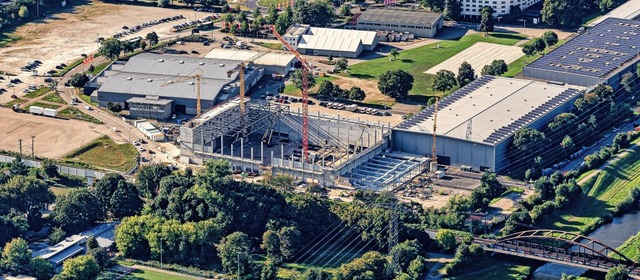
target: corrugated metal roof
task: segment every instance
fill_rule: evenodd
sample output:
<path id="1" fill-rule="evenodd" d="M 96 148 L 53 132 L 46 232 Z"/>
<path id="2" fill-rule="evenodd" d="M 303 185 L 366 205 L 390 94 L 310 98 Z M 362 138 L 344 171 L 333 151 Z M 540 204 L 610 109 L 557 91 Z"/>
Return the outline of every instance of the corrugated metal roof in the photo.
<path id="1" fill-rule="evenodd" d="M 354 30 L 327 28 L 311 27 L 307 35 L 311 35 L 321 37 L 325 37 L 320 40 L 327 40 L 331 38 L 336 39 L 343 39 L 341 40 L 350 39 L 357 39 L 361 40 L 362 44 L 367 45 L 372 45 L 376 38 L 376 32 L 372 31 Z"/>
<path id="2" fill-rule="evenodd" d="M 589 25 L 594 26 L 609 18 L 633 19 L 637 19 L 640 15 L 640 0 L 630 0 L 617 8 L 604 15 L 590 23 Z"/>
<path id="3" fill-rule="evenodd" d="M 289 53 L 273 52 L 265 53 L 262 51 L 263 55 L 259 57 L 254 60 L 254 64 L 258 66 L 280 66 L 284 67 L 288 65 L 295 59 L 294 55 Z M 244 61 L 258 56 L 261 52 L 255 51 L 240 50 L 226 49 L 214 49 L 205 56 L 206 58 L 240 60 Z"/>
<path id="4" fill-rule="evenodd" d="M 195 74 L 198 69 L 202 70 L 202 74 L 204 78 L 234 81 L 239 73 L 235 72 L 230 77 L 227 77 L 227 71 L 231 70 L 237 67 L 242 62 L 239 60 L 202 58 L 198 58 L 183 56 L 173 56 L 160 54 L 144 53 L 132 57 L 121 70 L 123 72 L 147 74 L 172 76 L 177 77 L 183 77 Z"/>
<path id="5" fill-rule="evenodd" d="M 352 52 L 356 52 L 361 43 L 361 40 L 357 38 L 349 38 L 331 37 L 319 36 L 307 35 L 303 35 L 301 40 L 299 44 L 298 43 L 298 48 L 314 50 L 326 50 L 335 51 Z"/>
<path id="6" fill-rule="evenodd" d="M 164 105 L 168 104 L 172 102 L 172 100 L 164 99 L 154 99 L 139 97 L 134 97 L 127 100 L 128 103 L 148 104 L 159 105 Z"/>
<path id="7" fill-rule="evenodd" d="M 414 25 L 425 26 L 434 24 L 442 14 L 440 13 L 432 13 L 424 11 L 412 11 L 393 9 L 385 9 L 368 8 L 358 19 L 358 21 L 381 22 L 393 24 Z"/>
<path id="8" fill-rule="evenodd" d="M 161 88 L 161 84 L 175 80 L 175 76 L 128 73 L 117 73 L 105 79 L 99 91 L 104 92 L 128 94 L 133 94 L 141 96 L 155 96 L 171 98 L 181 98 L 196 99 L 195 86 L 195 82 L 187 82 L 175 83 Z M 207 100 L 215 100 L 222 88 L 230 81 L 214 79 L 202 79 L 201 98 Z"/>

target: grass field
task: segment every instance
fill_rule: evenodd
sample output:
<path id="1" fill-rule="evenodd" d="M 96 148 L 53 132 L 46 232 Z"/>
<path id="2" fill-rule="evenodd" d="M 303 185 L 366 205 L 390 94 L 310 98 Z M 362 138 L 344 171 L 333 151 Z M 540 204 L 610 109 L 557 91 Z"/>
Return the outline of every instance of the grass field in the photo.
<path id="1" fill-rule="evenodd" d="M 121 144 L 117 144 L 107 137 L 104 136 L 96 140 L 67 155 L 65 158 L 66 161 L 88 164 L 92 166 L 110 169 L 123 172 L 127 172 L 135 166 L 138 153 L 135 147 L 131 143 Z"/>
<path id="2" fill-rule="evenodd" d="M 336 271 L 336 268 L 330 268 L 320 267 L 302 264 L 294 263 L 287 263 L 278 269 L 277 275 L 278 279 L 296 279 L 296 276 L 303 275 L 307 270 L 315 268 L 320 269 L 332 274 Z"/>
<path id="3" fill-rule="evenodd" d="M 45 103 L 39 102 L 35 102 L 28 106 L 27 111 L 30 107 L 35 106 L 45 108 L 53 109 L 57 109 L 61 107 L 62 106 L 56 105 Z"/>
<path id="4" fill-rule="evenodd" d="M 44 88 L 40 88 L 25 95 L 23 96 L 26 98 L 35 98 L 45 94 L 52 90 L 51 89 L 50 87 L 42 87 Z"/>
<path id="5" fill-rule="evenodd" d="M 268 7 L 273 4 L 277 5 L 276 6 L 276 8 L 278 4 L 284 5 L 285 3 L 290 2 L 287 0 L 259 0 L 257 4 L 260 6 Z"/>
<path id="6" fill-rule="evenodd" d="M 508 195 L 512 193 L 517 193 L 521 194 L 524 193 L 524 189 L 515 187 L 516 188 L 512 188 L 508 189 L 505 191 L 499 196 L 495 198 L 490 201 L 489 205 L 491 205 L 497 202 L 502 199 Z"/>
<path id="7" fill-rule="evenodd" d="M 256 44 L 257 44 L 264 47 L 275 50 L 281 50 L 283 48 L 283 44 L 281 43 L 268 43 L 256 42 Z"/>
<path id="8" fill-rule="evenodd" d="M 617 251 L 630 258 L 630 259 L 638 261 L 640 257 L 640 232 L 637 232 L 639 233 L 624 242 L 621 246 L 617 248 Z"/>
<path id="9" fill-rule="evenodd" d="M 163 279 L 172 280 L 190 280 L 194 278 L 189 278 L 172 275 L 158 272 L 149 270 L 136 269 L 130 274 L 123 276 L 120 274 L 109 271 L 103 271 L 98 278 L 98 280 L 116 279 L 125 280 L 165 280 Z"/>
<path id="10" fill-rule="evenodd" d="M 573 232 L 582 232 L 591 227 L 591 225 L 597 223 L 600 218 L 615 211 L 615 206 L 625 199 L 629 196 L 629 190 L 640 185 L 640 148 L 636 146 L 635 148 L 622 158 L 606 167 L 590 180 L 584 184 L 583 189 L 587 188 L 589 190 L 586 194 L 582 194 L 577 198 L 571 204 L 560 210 L 555 211 L 549 216 L 545 218 L 539 226 L 541 228 L 556 229 Z"/>
<path id="11" fill-rule="evenodd" d="M 289 83 L 284 87 L 283 94 L 300 97 L 301 95 L 301 90 L 295 87 L 294 83 Z M 322 77 L 318 76 L 319 77 L 315 77 L 316 84 L 313 88 L 309 89 L 310 94 L 315 94 L 317 91 L 319 86 L 322 82 L 323 81 L 332 81 L 336 79 L 335 77 L 330 76 L 326 76 Z"/>
<path id="12" fill-rule="evenodd" d="M 502 263 L 493 261 L 488 264 L 476 269 L 475 272 L 459 276 L 453 277 L 447 277 L 442 279 L 457 280 L 496 280 L 519 279 L 527 279 L 531 273 L 531 269 L 529 266 L 517 265 L 509 265 Z"/>
<path id="13" fill-rule="evenodd" d="M 532 56 L 528 57 L 524 55 L 518 59 L 514 61 L 508 65 L 508 71 L 502 76 L 510 77 L 514 77 L 523 71 L 525 65 L 528 65 L 539 58 L 544 54 L 546 54 L 552 50 L 562 45 L 567 42 L 564 40 L 559 40 L 557 44 L 551 47 L 546 48 L 542 53 L 538 53 Z"/>
<path id="14" fill-rule="evenodd" d="M 21 36 L 9 33 L 2 33 L 0 37 L 0 47 L 4 47 L 12 43 L 14 43 L 18 41 L 23 38 Z"/>
<path id="15" fill-rule="evenodd" d="M 66 104 L 66 103 L 60 96 L 60 95 L 54 92 L 52 92 L 43 98 L 42 100 L 57 103 L 62 104 Z"/>
<path id="16" fill-rule="evenodd" d="M 366 79 L 377 79 L 381 74 L 387 70 L 392 70 L 401 69 L 410 72 L 414 77 L 414 83 L 413 88 L 410 92 L 411 95 L 425 95 L 429 96 L 442 94 L 431 90 L 430 85 L 434 76 L 423 73 L 428 69 L 448 59 L 458 53 L 478 42 L 483 42 L 507 45 L 513 45 L 526 38 L 518 34 L 493 33 L 489 36 L 483 36 L 483 34 L 478 33 L 465 36 L 456 40 L 448 40 L 423 46 L 418 48 L 402 51 L 395 61 L 389 61 L 388 57 L 377 58 L 369 61 L 349 66 L 349 75 L 352 77 Z M 475 69 L 479 74 L 480 69 Z M 440 48 L 436 47 L 440 44 Z"/>
<path id="17" fill-rule="evenodd" d="M 87 71 L 87 74 L 92 74 L 96 75 L 98 74 L 108 66 L 111 62 L 112 61 L 107 61 L 97 65 L 94 65 L 94 70 L 92 71 Z"/>
<path id="18" fill-rule="evenodd" d="M 60 117 L 74 119 L 86 121 L 91 122 L 97 124 L 101 124 L 103 123 L 99 120 L 73 107 L 68 107 L 58 112 L 58 116 Z"/>
<path id="19" fill-rule="evenodd" d="M 15 104 L 22 104 L 27 102 L 27 100 L 21 99 L 18 98 L 4 104 L 3 106 L 8 107 L 10 107 L 14 105 Z"/>

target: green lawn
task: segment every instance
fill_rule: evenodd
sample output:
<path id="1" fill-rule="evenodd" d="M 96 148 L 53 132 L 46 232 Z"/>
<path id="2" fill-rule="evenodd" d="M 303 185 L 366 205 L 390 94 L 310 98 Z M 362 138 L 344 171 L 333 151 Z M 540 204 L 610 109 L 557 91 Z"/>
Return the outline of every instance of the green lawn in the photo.
<path id="1" fill-rule="evenodd" d="M 282 50 L 283 46 L 283 44 L 281 43 L 268 43 L 256 42 L 256 44 L 257 44 L 264 47 L 275 50 Z"/>
<path id="2" fill-rule="evenodd" d="M 65 156 L 65 160 L 69 162 L 74 162 L 87 164 L 92 166 L 110 169 L 123 172 L 127 172 L 135 166 L 138 155 L 136 148 L 131 143 L 117 144 L 106 136 L 104 136 L 96 140 Z"/>
<path id="3" fill-rule="evenodd" d="M 107 61 L 97 65 L 94 65 L 94 70 L 92 71 L 87 71 L 87 74 L 92 74 L 96 75 L 98 74 L 108 66 L 111 62 L 112 61 Z"/>
<path id="4" fill-rule="evenodd" d="M 517 193 L 521 194 L 524 193 L 524 189 L 523 188 L 519 188 L 515 187 L 514 188 L 510 188 L 505 191 L 499 196 L 495 198 L 490 201 L 489 205 L 491 205 L 495 203 L 512 193 Z"/>
<path id="5" fill-rule="evenodd" d="M 21 99 L 18 98 L 4 104 L 3 106 L 7 107 L 11 107 L 15 104 L 22 104 L 27 102 L 27 100 Z"/>
<path id="6" fill-rule="evenodd" d="M 526 38 L 522 35 L 516 34 L 496 33 L 492 33 L 488 36 L 478 33 L 465 36 L 456 40 L 448 40 L 435 43 L 409 50 L 401 51 L 396 61 L 389 61 L 388 57 L 377 58 L 369 61 L 349 66 L 349 75 L 353 77 L 367 79 L 377 79 L 381 74 L 387 70 L 401 69 L 410 72 L 414 77 L 414 85 L 410 93 L 412 95 L 432 96 L 438 94 L 430 89 L 430 86 L 433 76 L 424 72 L 478 42 L 484 42 L 508 45 L 513 45 Z M 436 47 L 440 44 L 440 48 Z"/>
<path id="7" fill-rule="evenodd" d="M 137 269 L 132 272 L 132 275 L 136 278 L 132 278 L 135 279 L 156 280 L 190 280 L 194 278 L 189 278 L 171 275 L 154 271 L 149 270 L 145 270 Z"/>
<path id="8" fill-rule="evenodd" d="M 51 89 L 50 87 L 42 87 L 23 96 L 26 98 L 35 98 L 45 94 L 52 90 Z"/>
<path id="9" fill-rule="evenodd" d="M 508 265 L 500 262 L 492 261 L 487 264 L 474 270 L 475 272 L 462 275 L 454 277 L 447 277 L 442 279 L 455 280 L 491 280 L 524 279 L 528 279 L 531 273 L 531 267 L 527 266 L 517 265 Z"/>
<path id="10" fill-rule="evenodd" d="M 625 241 L 621 246 L 617 248 L 617 251 L 621 253 L 629 258 L 633 260 L 638 260 L 640 256 L 640 232 L 638 232 L 638 234 Z"/>
<path id="11" fill-rule="evenodd" d="M 61 107 L 62 106 L 56 105 L 45 103 L 39 102 L 35 102 L 28 106 L 27 111 L 30 107 L 35 106 L 45 108 L 53 109 L 57 109 Z"/>
<path id="12" fill-rule="evenodd" d="M 49 188 L 56 197 L 61 195 L 69 193 L 74 188 L 60 187 L 54 186 Z"/>
<path id="13" fill-rule="evenodd" d="M 283 94 L 300 97 L 302 94 L 301 95 L 301 90 L 295 87 L 293 83 L 289 83 L 284 87 Z M 316 83 L 314 87 L 309 89 L 310 94 L 315 93 L 318 89 L 319 85 L 324 81 L 332 81 L 336 79 L 336 77 L 330 76 L 326 76 L 322 77 L 318 76 L 315 79 Z"/>
<path id="14" fill-rule="evenodd" d="M 528 57 L 524 55 L 518 59 L 512 62 L 508 66 L 508 71 L 502 76 L 509 77 L 514 77 L 518 74 L 522 72 L 525 66 L 528 65 L 539 58 L 544 54 L 546 54 L 552 50 L 562 45 L 567 42 L 564 40 L 559 40 L 557 44 L 551 47 L 546 48 L 542 53 L 538 53 L 532 56 Z"/>
<path id="15" fill-rule="evenodd" d="M 52 92 L 43 98 L 42 100 L 56 103 L 65 104 L 67 103 L 60 97 L 60 95 L 54 92 Z"/>
<path id="16" fill-rule="evenodd" d="M 73 107 L 68 107 L 58 112 L 58 116 L 60 117 L 74 119 L 86 121 L 91 122 L 97 124 L 102 124 L 102 122 L 96 118 L 85 113 Z"/>
<path id="17" fill-rule="evenodd" d="M 268 7 L 273 4 L 277 5 L 276 6 L 276 8 L 278 3 L 280 3 L 282 5 L 290 1 L 286 0 L 259 0 L 257 4 L 260 6 Z"/>
<path id="18" fill-rule="evenodd" d="M 0 47 L 4 47 L 12 43 L 14 43 L 21 39 L 22 39 L 22 37 L 18 35 L 16 35 L 9 33 L 0 33 Z"/>
<path id="19" fill-rule="evenodd" d="M 600 218 L 615 212 L 615 206 L 628 197 L 630 189 L 640 185 L 640 147 L 635 147 L 631 152 L 616 162 L 608 166 L 591 179 L 584 183 L 582 187 L 589 190 L 587 194 L 582 194 L 577 198 L 571 204 L 560 210 L 555 211 L 548 217 L 546 217 L 538 227 L 543 228 L 585 233 L 592 225 L 597 223 Z"/>
<path id="20" fill-rule="evenodd" d="M 98 103 L 94 102 L 91 101 L 91 97 L 88 95 L 86 95 L 81 93 L 77 96 L 79 96 L 81 100 L 88 104 L 90 104 L 94 106 L 98 106 Z"/>
<path id="21" fill-rule="evenodd" d="M 278 279 L 296 279 L 296 276 L 303 275 L 307 270 L 315 268 L 323 270 L 331 274 L 332 274 L 337 270 L 334 268 L 328 268 L 308 265 L 295 263 L 287 263 L 278 269 L 277 275 Z"/>
<path id="22" fill-rule="evenodd" d="M 83 63 L 84 58 L 81 58 L 69 64 L 58 72 L 57 72 L 53 75 L 57 77 L 61 77 L 63 76 L 68 72 L 79 65 Z"/>

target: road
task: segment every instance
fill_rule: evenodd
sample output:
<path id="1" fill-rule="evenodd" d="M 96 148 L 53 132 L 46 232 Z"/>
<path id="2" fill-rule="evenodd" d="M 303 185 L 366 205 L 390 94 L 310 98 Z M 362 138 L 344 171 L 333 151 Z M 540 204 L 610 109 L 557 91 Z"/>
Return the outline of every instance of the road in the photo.
<path id="1" fill-rule="evenodd" d="M 142 132 L 122 119 L 114 115 L 110 112 L 105 111 L 101 108 L 97 107 L 81 102 L 77 102 L 79 103 L 75 108 L 102 121 L 105 125 L 111 129 L 116 129 L 121 138 L 113 140 L 120 142 L 128 142 L 130 143 L 139 139 L 146 139 Z M 147 141 L 147 144 L 141 144 L 140 146 L 148 151 L 140 154 L 141 156 L 150 160 L 146 164 L 153 164 L 167 162 L 179 166 L 179 163 L 170 156 L 162 151 L 159 146 L 152 141 Z M 80 101 L 82 100 L 76 94 L 76 88 L 63 86 L 73 74 L 80 73 L 89 66 L 81 65 L 70 71 L 58 81 L 56 88 L 63 100 L 69 104 L 75 96 Z M 99 64 L 106 61 L 104 57 L 99 57 L 94 60 L 94 64 Z"/>

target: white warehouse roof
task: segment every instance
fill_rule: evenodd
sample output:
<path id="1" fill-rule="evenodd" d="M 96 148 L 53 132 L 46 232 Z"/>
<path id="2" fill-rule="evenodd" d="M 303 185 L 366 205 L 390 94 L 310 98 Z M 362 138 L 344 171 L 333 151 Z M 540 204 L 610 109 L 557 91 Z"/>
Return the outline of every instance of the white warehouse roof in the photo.
<path id="1" fill-rule="evenodd" d="M 241 50 L 225 49 L 215 48 L 205 56 L 205 58 L 218 59 L 226 59 L 233 60 L 246 61 L 252 58 L 256 65 L 266 66 L 264 65 L 275 66 L 280 66 L 285 67 L 289 65 L 295 58 L 293 54 L 278 52 L 264 52 Z"/>
<path id="2" fill-rule="evenodd" d="M 633 20 L 638 18 L 640 15 L 640 0 L 630 0 L 625 3 L 621 5 L 617 8 L 602 16 L 598 18 L 589 24 L 590 26 L 594 26 L 609 18 L 614 18 L 629 19 Z"/>
<path id="3" fill-rule="evenodd" d="M 298 48 L 306 49 L 321 50 L 339 51 L 348 52 L 356 52 L 358 48 L 362 40 L 355 38 L 330 37 L 307 35 L 302 35 L 302 38 L 298 45 Z"/>
<path id="4" fill-rule="evenodd" d="M 343 29 L 325 28 L 311 27 L 306 35 L 311 35 L 321 37 L 323 38 L 320 40 L 326 40 L 332 38 L 338 41 L 348 39 L 354 39 L 359 40 L 365 45 L 370 45 L 374 44 L 377 35 L 378 34 L 374 31 L 353 30 Z"/>
<path id="5" fill-rule="evenodd" d="M 519 129 L 526 127 L 542 116 L 571 100 L 580 93 L 580 89 L 528 80 L 489 76 L 484 76 L 444 98 L 439 102 L 437 129 L 437 135 L 489 144 L 494 145 L 509 137 Z M 434 109 L 432 105 L 410 119 L 400 124 L 397 128 L 416 132 L 433 133 Z M 472 133 L 467 137 L 469 127 Z"/>

